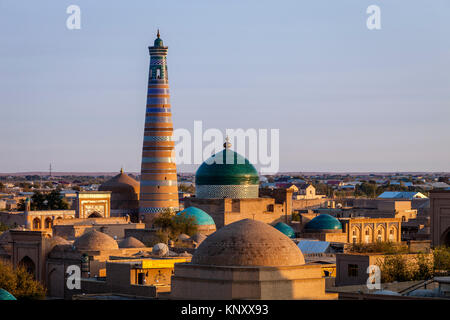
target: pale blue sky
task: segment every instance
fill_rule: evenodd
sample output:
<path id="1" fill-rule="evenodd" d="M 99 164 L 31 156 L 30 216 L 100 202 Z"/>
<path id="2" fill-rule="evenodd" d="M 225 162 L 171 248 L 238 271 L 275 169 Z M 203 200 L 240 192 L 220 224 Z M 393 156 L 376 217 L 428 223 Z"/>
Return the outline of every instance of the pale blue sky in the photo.
<path id="1" fill-rule="evenodd" d="M 204 128 L 280 128 L 280 171 L 450 171 L 450 2 L 446 0 L 420 1 L 381 0 L 277 1 L 248 0 L 92 1 L 44 1 L 0 0 L 0 172 L 47 170 L 50 161 L 55 171 L 118 171 L 122 165 L 128 171 L 140 171 L 140 165 L 149 59 L 147 47 L 154 41 L 156 28 L 161 28 L 161 37 L 169 48 L 168 64 L 174 127 L 192 129 L 194 120 L 203 120 Z M 381 30 L 371 31 L 366 28 L 366 9 L 371 3 L 381 7 Z M 81 7 L 81 30 L 68 30 L 66 9 L 72 3 Z"/>

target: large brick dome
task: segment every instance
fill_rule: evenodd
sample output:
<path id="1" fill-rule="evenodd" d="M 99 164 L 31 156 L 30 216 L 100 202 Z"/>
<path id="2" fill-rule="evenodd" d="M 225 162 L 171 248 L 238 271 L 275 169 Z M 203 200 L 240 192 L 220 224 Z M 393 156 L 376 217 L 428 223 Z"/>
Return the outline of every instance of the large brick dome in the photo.
<path id="1" fill-rule="evenodd" d="M 244 219 L 225 226 L 214 233 L 204 240 L 195 252 L 192 259 L 192 264 L 204 265 L 227 266 L 272 266 L 276 267 L 285 266 L 294 266 L 303 265 L 305 261 L 302 253 L 295 243 L 284 234 L 266 223 L 249 219 Z"/>
<path id="2" fill-rule="evenodd" d="M 89 232 L 84 234 L 75 240 L 74 245 L 75 249 L 79 251 L 98 251 L 119 249 L 118 244 L 113 238 L 106 234 L 95 230 Z"/>

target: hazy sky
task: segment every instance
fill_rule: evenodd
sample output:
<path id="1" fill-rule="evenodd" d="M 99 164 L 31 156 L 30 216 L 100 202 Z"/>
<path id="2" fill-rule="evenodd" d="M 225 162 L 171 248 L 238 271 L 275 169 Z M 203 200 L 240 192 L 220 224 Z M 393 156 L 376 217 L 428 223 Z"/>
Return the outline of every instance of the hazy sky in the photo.
<path id="1" fill-rule="evenodd" d="M 0 0 L 0 172 L 47 170 L 51 161 L 55 171 L 118 171 L 123 164 L 126 171 L 140 171 L 149 59 L 147 46 L 153 43 L 156 29 L 160 28 L 164 44 L 169 46 L 168 66 L 174 127 L 192 130 L 194 120 L 203 120 L 203 128 L 280 128 L 280 171 L 450 171 L 450 0 L 419 1 L 381 0 L 325 1 L 199 0 L 141 1 L 44 1 Z M 81 7 L 81 30 L 66 29 L 67 8 L 71 3 Z M 381 8 L 381 30 L 368 30 L 366 8 L 373 3 Z"/>

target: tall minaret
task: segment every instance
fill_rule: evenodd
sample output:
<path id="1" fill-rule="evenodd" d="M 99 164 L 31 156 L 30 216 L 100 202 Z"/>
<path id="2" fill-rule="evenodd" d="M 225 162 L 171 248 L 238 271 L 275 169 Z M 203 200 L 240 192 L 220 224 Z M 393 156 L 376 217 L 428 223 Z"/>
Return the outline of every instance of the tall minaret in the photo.
<path id="1" fill-rule="evenodd" d="M 150 224 L 156 214 L 167 209 L 173 210 L 178 210 L 179 206 L 176 168 L 174 152 L 174 142 L 172 138 L 173 130 L 166 59 L 168 48 L 164 46 L 158 30 L 157 37 L 153 47 L 149 47 L 150 61 L 146 112 L 141 171 L 140 194 L 139 212 L 145 223 Z"/>

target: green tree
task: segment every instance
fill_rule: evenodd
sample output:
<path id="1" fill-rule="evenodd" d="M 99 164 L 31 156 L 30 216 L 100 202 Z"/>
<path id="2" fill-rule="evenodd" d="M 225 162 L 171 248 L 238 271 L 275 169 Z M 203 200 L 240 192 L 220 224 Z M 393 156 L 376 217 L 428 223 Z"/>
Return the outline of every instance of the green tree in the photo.
<path id="1" fill-rule="evenodd" d="M 427 256 L 423 254 L 419 253 L 417 257 L 417 262 L 416 260 L 417 267 L 414 272 L 413 275 L 413 279 L 416 280 L 427 280 L 432 278 L 434 273 L 433 270 L 433 264 Z"/>
<path id="2" fill-rule="evenodd" d="M 40 192 L 38 191 L 36 191 L 31 198 L 30 209 L 34 211 L 37 210 L 44 210 L 46 206 L 45 202 L 46 198 L 46 196 Z"/>
<path id="3" fill-rule="evenodd" d="M 181 192 L 185 192 L 187 193 L 194 194 L 195 192 L 195 188 L 192 184 L 190 185 L 184 184 L 180 184 L 179 187 L 178 187 Z"/>
<path id="4" fill-rule="evenodd" d="M 177 215 L 173 212 L 169 210 L 165 210 L 165 211 L 159 214 L 157 218 L 153 221 L 153 225 L 157 228 L 160 233 L 162 232 L 167 234 L 170 239 L 176 241 L 179 235 L 183 233 L 193 236 L 198 230 L 194 217 L 187 217 L 185 214 Z"/>
<path id="5" fill-rule="evenodd" d="M 30 208 L 32 211 L 39 210 L 65 210 L 69 209 L 69 205 L 66 200 L 62 197 L 59 190 L 53 190 L 48 194 L 44 194 L 38 191 L 35 192 L 31 198 Z M 23 201 L 19 201 L 18 208 L 20 211 L 24 211 L 25 207 Z"/>
<path id="6" fill-rule="evenodd" d="M 4 231 L 11 229 L 12 227 L 8 225 L 3 223 L 4 222 L 0 222 L 0 234 Z"/>
<path id="7" fill-rule="evenodd" d="M 381 282 L 385 283 L 397 281 L 399 282 L 404 281 L 409 281 L 413 279 L 413 276 L 409 270 L 407 266 L 408 266 L 406 259 L 403 255 L 397 254 L 392 255 L 386 255 L 383 261 L 379 266 L 381 273 Z"/>
<path id="8" fill-rule="evenodd" d="M 42 284 L 35 280 L 32 275 L 27 272 L 24 267 L 19 267 L 15 269 L 8 263 L 0 260 L 0 287 L 9 292 L 13 295 L 18 299 L 42 299 L 45 297 L 46 291 Z"/>
<path id="9" fill-rule="evenodd" d="M 194 217 L 191 217 L 187 216 L 183 213 L 184 214 L 176 215 L 172 218 L 173 222 L 173 226 L 172 227 L 174 232 L 178 234 L 184 233 L 190 236 L 192 236 L 197 233 L 198 229 L 196 222 Z"/>
<path id="10" fill-rule="evenodd" d="M 377 185 L 373 183 L 371 183 L 363 182 L 361 185 L 357 186 L 356 185 L 355 194 L 358 193 L 358 195 L 367 196 L 365 197 L 375 198 L 377 195 Z"/>
<path id="11" fill-rule="evenodd" d="M 28 192 L 31 191 L 31 184 L 27 182 L 20 182 L 18 186 L 23 189 L 24 192 Z"/>
<path id="12" fill-rule="evenodd" d="M 69 205 L 62 197 L 59 190 L 54 190 L 49 194 L 45 197 L 47 202 L 46 207 L 49 210 L 65 210 L 69 209 Z"/>
<path id="13" fill-rule="evenodd" d="M 434 266 L 434 271 L 438 273 L 450 273 L 450 248 L 445 246 L 440 246 L 442 247 L 438 247 L 433 250 Z"/>

